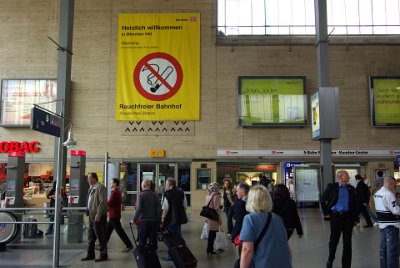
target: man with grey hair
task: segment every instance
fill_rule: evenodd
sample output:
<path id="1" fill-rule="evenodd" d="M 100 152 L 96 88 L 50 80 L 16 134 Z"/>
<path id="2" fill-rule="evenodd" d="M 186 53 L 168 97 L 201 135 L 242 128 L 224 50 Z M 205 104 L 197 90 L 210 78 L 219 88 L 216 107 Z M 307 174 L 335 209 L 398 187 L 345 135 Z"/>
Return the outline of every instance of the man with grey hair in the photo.
<path id="1" fill-rule="evenodd" d="M 157 250 L 157 233 L 159 229 L 161 213 L 161 205 L 157 194 L 151 190 L 151 185 L 152 185 L 150 180 L 145 179 L 141 182 L 142 190 L 141 194 L 138 199 L 137 207 L 132 222 L 137 222 L 137 219 L 140 219 L 139 228 L 139 240 L 141 245 L 149 244 L 152 250 Z"/>
<path id="2" fill-rule="evenodd" d="M 188 219 L 186 214 L 187 202 L 184 192 L 176 186 L 176 180 L 172 178 L 168 178 L 166 182 L 166 190 L 163 196 L 162 200 L 162 204 L 161 229 L 165 228 L 167 232 L 176 234 L 181 236 L 181 225 L 187 223 Z M 171 257 L 167 251 L 165 258 L 167 260 L 171 260 Z"/>
<path id="3" fill-rule="evenodd" d="M 396 200 L 395 191 L 396 193 L 396 180 L 392 177 L 386 177 L 383 181 L 383 186 L 375 193 L 374 198 L 375 206 L 379 222 L 379 226 L 381 234 L 380 251 L 380 268 L 386 268 L 399 267 L 399 248 L 400 208 Z"/>
<path id="4" fill-rule="evenodd" d="M 321 196 L 320 201 L 325 220 L 330 220 L 330 227 L 331 231 L 329 243 L 329 255 L 326 267 L 331 268 L 335 257 L 336 249 L 341 235 L 343 232 L 343 243 L 342 266 L 343 268 L 347 268 L 351 267 L 352 252 L 351 239 L 353 227 L 357 222 L 357 217 L 359 213 L 357 212 L 356 203 L 355 188 L 348 183 L 350 178 L 348 172 L 344 170 L 340 170 L 337 174 L 338 182 L 328 184 L 327 187 Z"/>
<path id="5" fill-rule="evenodd" d="M 89 219 L 88 238 L 88 242 L 87 257 L 80 259 L 83 261 L 95 260 L 95 242 L 98 238 L 100 245 L 100 257 L 94 261 L 98 262 L 108 260 L 107 247 L 106 227 L 107 223 L 107 191 L 104 185 L 98 182 L 98 177 L 96 173 L 88 173 L 88 183 L 90 186 L 88 198 L 88 202 L 87 206 Z"/>

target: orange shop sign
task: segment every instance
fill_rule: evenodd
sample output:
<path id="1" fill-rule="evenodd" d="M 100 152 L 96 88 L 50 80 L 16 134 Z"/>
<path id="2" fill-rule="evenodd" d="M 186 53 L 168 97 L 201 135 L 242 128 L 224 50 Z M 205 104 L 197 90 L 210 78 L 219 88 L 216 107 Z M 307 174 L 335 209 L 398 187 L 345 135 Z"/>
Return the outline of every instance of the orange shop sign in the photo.
<path id="1" fill-rule="evenodd" d="M 15 141 L 0 141 L 0 153 L 18 152 L 31 153 L 35 153 L 39 152 L 40 148 L 40 146 L 39 148 L 40 142 L 38 141 L 33 141 L 29 142 L 25 141 L 21 142 Z"/>

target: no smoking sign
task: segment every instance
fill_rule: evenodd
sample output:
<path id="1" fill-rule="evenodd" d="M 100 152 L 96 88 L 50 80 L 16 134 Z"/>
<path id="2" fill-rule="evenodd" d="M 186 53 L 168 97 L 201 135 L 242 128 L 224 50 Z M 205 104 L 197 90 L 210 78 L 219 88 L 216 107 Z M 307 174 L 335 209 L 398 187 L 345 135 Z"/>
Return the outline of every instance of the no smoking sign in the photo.
<path id="1" fill-rule="evenodd" d="M 155 101 L 161 101 L 169 99 L 178 92 L 182 84 L 183 76 L 182 68 L 178 61 L 171 55 L 159 52 L 146 55 L 140 60 L 136 66 L 133 75 L 133 81 L 136 88 L 141 95 L 147 99 Z"/>

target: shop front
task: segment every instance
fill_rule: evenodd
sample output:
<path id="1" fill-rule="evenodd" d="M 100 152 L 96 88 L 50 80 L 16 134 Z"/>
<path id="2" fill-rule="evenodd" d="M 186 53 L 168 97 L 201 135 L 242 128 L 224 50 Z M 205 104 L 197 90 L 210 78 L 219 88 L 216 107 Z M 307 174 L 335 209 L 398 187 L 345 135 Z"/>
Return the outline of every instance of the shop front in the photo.
<path id="1" fill-rule="evenodd" d="M 113 167 L 112 173 L 114 174 L 108 178 L 111 179 L 115 177 L 120 178 L 120 187 L 124 194 L 123 199 L 123 206 L 129 208 L 134 206 L 137 198 L 141 190 L 141 182 L 146 179 L 150 180 L 154 185 L 155 191 L 161 196 L 165 190 L 165 183 L 168 178 L 173 178 L 177 180 L 177 184 L 185 193 L 189 207 L 191 204 L 191 161 L 178 161 L 162 162 L 140 161 L 132 161 L 118 162 L 110 163 Z"/>

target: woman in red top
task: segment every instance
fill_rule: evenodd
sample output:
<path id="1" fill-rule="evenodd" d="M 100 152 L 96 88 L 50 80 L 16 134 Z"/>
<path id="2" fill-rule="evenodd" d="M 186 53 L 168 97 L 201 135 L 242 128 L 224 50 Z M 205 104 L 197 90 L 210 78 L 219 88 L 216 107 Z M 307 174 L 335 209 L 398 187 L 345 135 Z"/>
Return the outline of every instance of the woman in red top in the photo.
<path id="1" fill-rule="evenodd" d="M 122 197 L 121 191 L 119 189 L 119 179 L 113 178 L 111 182 L 111 189 L 112 189 L 110 197 L 108 201 L 108 206 L 109 220 L 107 224 L 106 234 L 107 242 L 108 242 L 111 235 L 114 229 L 115 229 L 117 233 L 126 246 L 127 247 L 121 251 L 127 252 L 134 248 L 133 247 L 132 243 L 126 234 L 121 225 L 120 221 L 121 217 Z"/>

